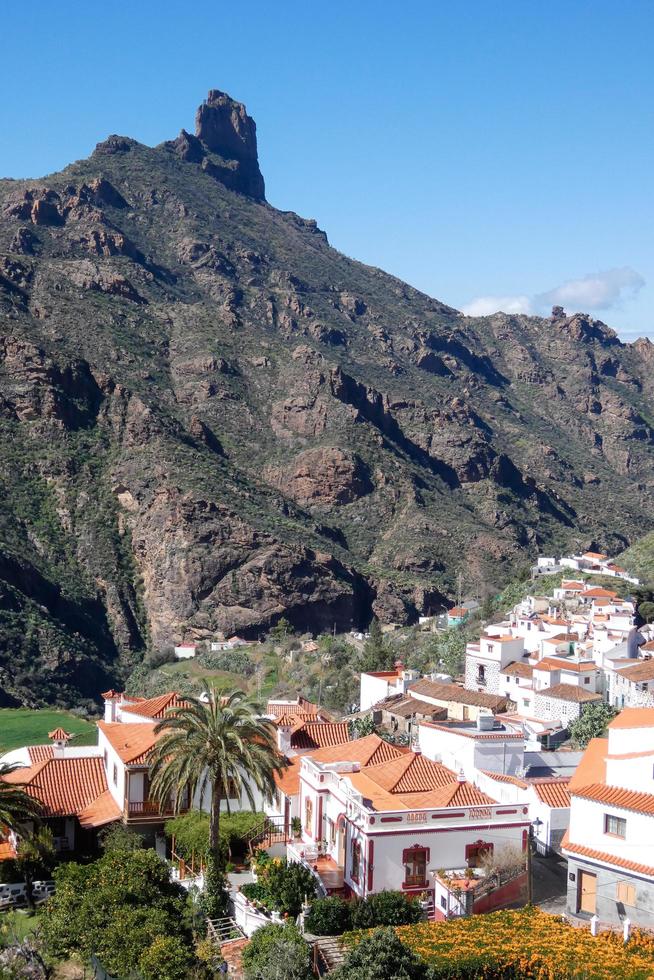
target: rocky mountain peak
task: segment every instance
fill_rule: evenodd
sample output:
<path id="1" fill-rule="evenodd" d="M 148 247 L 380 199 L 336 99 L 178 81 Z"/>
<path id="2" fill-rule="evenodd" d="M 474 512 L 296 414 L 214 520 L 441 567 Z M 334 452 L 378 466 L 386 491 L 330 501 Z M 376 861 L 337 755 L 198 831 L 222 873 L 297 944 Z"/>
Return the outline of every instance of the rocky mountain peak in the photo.
<path id="1" fill-rule="evenodd" d="M 264 199 L 265 193 L 264 180 L 259 169 L 257 149 L 256 126 L 254 119 L 248 115 L 245 105 L 232 99 L 228 94 L 213 88 L 208 93 L 207 99 L 198 107 L 196 114 L 196 138 L 210 154 L 214 154 L 221 159 L 216 162 L 205 156 L 202 167 L 220 179 L 221 174 L 215 171 L 222 169 L 237 175 L 237 181 L 226 181 L 231 187 L 257 199 Z"/>

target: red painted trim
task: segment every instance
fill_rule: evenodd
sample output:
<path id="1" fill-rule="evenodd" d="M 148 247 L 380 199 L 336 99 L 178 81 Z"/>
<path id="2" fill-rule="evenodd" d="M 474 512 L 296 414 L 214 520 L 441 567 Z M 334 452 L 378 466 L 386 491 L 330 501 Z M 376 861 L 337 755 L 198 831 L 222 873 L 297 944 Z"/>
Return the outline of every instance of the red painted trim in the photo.
<path id="1" fill-rule="evenodd" d="M 523 852 L 527 850 L 528 842 L 528 832 L 527 830 L 523 830 L 522 837 L 522 848 Z"/>
<path id="2" fill-rule="evenodd" d="M 322 840 L 322 829 L 323 823 L 322 819 L 323 815 L 323 798 L 321 795 L 318 800 L 318 811 L 317 815 L 316 840 Z"/>
<path id="3" fill-rule="evenodd" d="M 402 860 L 405 864 L 411 854 L 417 851 L 425 851 L 425 859 L 428 864 L 430 857 L 430 850 L 429 848 L 419 844 L 415 844 L 410 847 L 403 850 Z"/>
<path id="4" fill-rule="evenodd" d="M 432 814 L 431 819 L 437 820 L 438 819 L 444 819 L 465 817 L 467 814 L 464 812 L 456 812 L 452 813 L 440 813 Z"/>
<path id="5" fill-rule="evenodd" d="M 419 885 L 408 885 L 404 882 L 401 883 L 401 890 L 409 892 L 415 891 L 421 893 L 426 890 L 428 883 L 426 878 L 423 883 Z"/>
<path id="6" fill-rule="evenodd" d="M 503 810 L 498 810 L 497 809 L 496 814 L 501 815 L 510 815 L 515 814 L 519 811 L 516 809 L 501 809 Z"/>
<path id="7" fill-rule="evenodd" d="M 374 864 L 373 865 L 374 851 L 374 841 L 370 841 L 368 848 L 368 859 L 367 884 L 368 892 L 372 892 L 373 886 Z"/>
<path id="8" fill-rule="evenodd" d="M 465 825 L 448 828 L 439 827 L 435 828 L 426 827 L 420 830 L 421 835 L 428 834 L 455 832 L 468 832 L 481 831 L 490 832 L 496 829 L 501 829 L 527 827 L 530 826 L 528 822 L 496 824 L 489 823 L 482 825 L 469 826 Z M 384 838 L 392 836 L 405 835 L 416 833 L 416 828 L 407 828 L 406 830 L 386 831 L 379 831 L 369 834 L 364 831 L 361 832 L 367 837 Z"/>
<path id="9" fill-rule="evenodd" d="M 398 817 L 381 817 L 380 820 L 381 823 L 396 822 L 401 822 L 403 818 L 400 816 L 396 816 Z"/>

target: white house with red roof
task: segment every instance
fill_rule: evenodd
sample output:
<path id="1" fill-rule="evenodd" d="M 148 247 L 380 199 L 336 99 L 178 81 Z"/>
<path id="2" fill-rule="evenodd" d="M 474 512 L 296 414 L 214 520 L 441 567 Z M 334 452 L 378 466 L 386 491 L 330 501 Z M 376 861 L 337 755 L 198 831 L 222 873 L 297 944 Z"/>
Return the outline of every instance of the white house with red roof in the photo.
<path id="1" fill-rule="evenodd" d="M 527 806 L 501 804 L 450 769 L 418 753 L 386 743 L 374 735 L 345 744 L 300 756 L 298 776 L 302 839 L 288 845 L 288 859 L 304 861 L 314 871 L 325 892 L 364 896 L 390 888 L 415 895 L 427 892 L 434 898 L 438 871 L 445 868 L 464 875 L 464 868 L 477 868 L 484 853 L 526 848 L 529 820 Z M 491 908 L 513 901 L 525 882 L 521 876 L 509 899 L 505 890 L 496 889 Z"/>
<path id="2" fill-rule="evenodd" d="M 362 672 L 360 676 L 360 711 L 366 711 L 374 705 L 393 695 L 405 693 L 410 685 L 421 677 L 418 671 L 406 669 L 399 660 L 391 671 Z"/>
<path id="3" fill-rule="evenodd" d="M 625 708 L 609 725 L 607 738 L 592 739 L 569 785 L 571 801 L 570 824 L 562 843 L 563 852 L 568 859 L 568 888 L 567 903 L 569 913 L 582 917 L 598 916 L 601 922 L 618 924 L 628 918 L 633 924 L 652 928 L 654 924 L 654 707 Z"/>

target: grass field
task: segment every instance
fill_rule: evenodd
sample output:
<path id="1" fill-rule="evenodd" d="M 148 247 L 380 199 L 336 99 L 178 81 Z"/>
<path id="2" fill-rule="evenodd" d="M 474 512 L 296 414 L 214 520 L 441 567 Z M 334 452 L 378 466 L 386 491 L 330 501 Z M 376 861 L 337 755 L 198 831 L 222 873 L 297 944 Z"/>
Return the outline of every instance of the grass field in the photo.
<path id="1" fill-rule="evenodd" d="M 39 914 L 12 910 L 4 913 L 0 913 L 0 948 L 14 942 L 20 942 L 37 929 L 39 922 Z"/>
<path id="2" fill-rule="evenodd" d="M 68 712 L 49 709 L 34 710 L 21 708 L 13 709 L 0 709 L 0 754 L 25 745 L 48 743 L 48 732 L 58 727 L 62 727 L 68 732 L 73 733 L 75 737 L 69 741 L 71 745 L 81 745 L 96 744 L 96 725 Z"/>

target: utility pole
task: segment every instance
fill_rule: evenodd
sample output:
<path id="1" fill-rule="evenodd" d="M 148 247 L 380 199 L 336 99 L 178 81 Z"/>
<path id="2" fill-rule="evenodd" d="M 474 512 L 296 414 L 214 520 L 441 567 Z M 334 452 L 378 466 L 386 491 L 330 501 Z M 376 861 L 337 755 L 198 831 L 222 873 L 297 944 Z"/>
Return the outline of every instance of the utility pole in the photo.
<path id="1" fill-rule="evenodd" d="M 532 869 L 532 839 L 533 833 L 531 823 L 530 823 L 528 831 L 527 846 L 527 905 L 530 906 L 533 904 L 533 892 Z"/>

